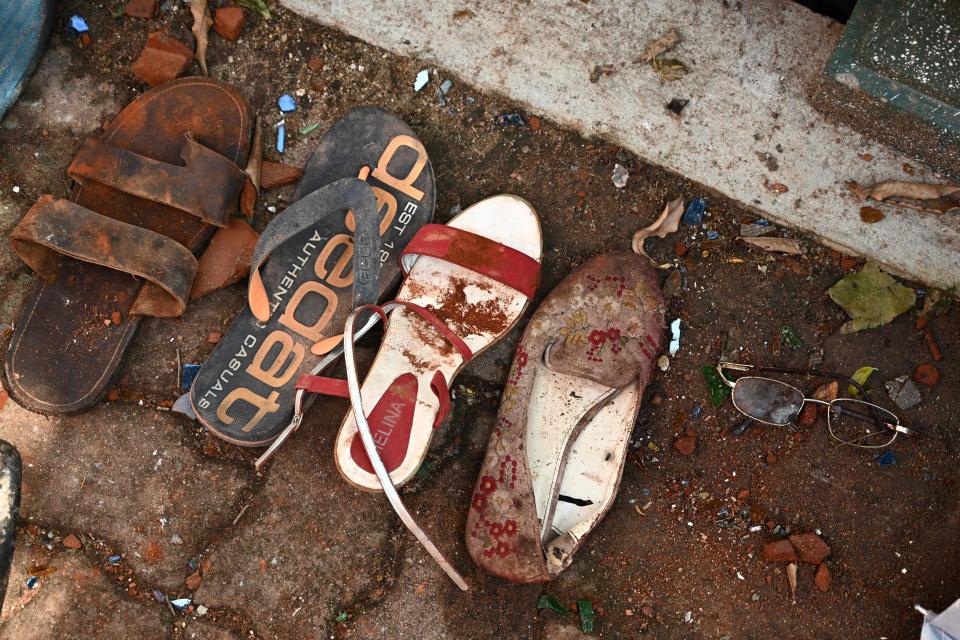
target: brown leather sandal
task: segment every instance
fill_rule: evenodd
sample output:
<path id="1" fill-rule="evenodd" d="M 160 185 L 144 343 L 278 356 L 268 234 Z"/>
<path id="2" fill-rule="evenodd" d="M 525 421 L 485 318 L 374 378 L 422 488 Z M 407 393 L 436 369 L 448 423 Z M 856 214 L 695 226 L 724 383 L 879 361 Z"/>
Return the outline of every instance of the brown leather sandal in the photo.
<path id="1" fill-rule="evenodd" d="M 119 113 L 99 138 L 85 141 L 67 171 L 76 182 L 69 201 L 42 196 L 10 234 L 14 250 L 41 278 L 25 303 L 8 349 L 5 369 L 10 392 L 19 403 L 41 413 L 70 413 L 90 407 L 104 395 L 143 316 L 174 317 L 183 314 L 197 267 L 195 256 L 217 228 L 226 227 L 236 207 L 245 178 L 244 169 L 251 143 L 254 114 L 236 89 L 206 78 L 189 78 L 167 83 L 144 94 Z"/>
<path id="2" fill-rule="evenodd" d="M 664 325 L 664 301 L 652 269 L 644 258 L 632 253 L 597 256 L 570 274 L 550 293 L 533 316 L 519 344 L 468 513 L 466 531 L 466 545 L 474 561 L 488 572 L 515 582 L 543 582 L 554 578 L 567 566 L 586 535 L 593 530 L 612 505 L 619 486 L 631 434 L 645 388 L 660 349 Z"/>

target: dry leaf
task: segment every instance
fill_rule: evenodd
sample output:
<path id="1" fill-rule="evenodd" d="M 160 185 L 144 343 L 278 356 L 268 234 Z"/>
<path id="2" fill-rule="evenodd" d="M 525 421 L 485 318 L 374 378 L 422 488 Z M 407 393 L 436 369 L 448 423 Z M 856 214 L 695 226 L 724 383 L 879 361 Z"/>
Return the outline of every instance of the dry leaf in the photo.
<path id="1" fill-rule="evenodd" d="M 906 207 L 922 211 L 932 211 L 942 213 L 955 209 L 960 209 L 960 185 L 952 184 L 940 184 L 908 182 L 895 180 L 891 180 L 878 183 L 871 186 L 862 186 L 853 181 L 845 183 L 849 190 L 863 200 L 890 201 Z"/>
<path id="2" fill-rule="evenodd" d="M 652 62 L 657 56 L 674 48 L 680 41 L 680 36 L 676 28 L 671 27 L 668 31 L 658 38 L 649 43 L 640 57 L 634 60 L 634 64 Z"/>
<path id="3" fill-rule="evenodd" d="M 885 214 L 877 208 L 870 206 L 864 206 L 860 208 L 860 218 L 864 223 L 871 224 L 881 221 L 885 218 Z"/>
<path id="4" fill-rule="evenodd" d="M 250 153 L 245 171 L 254 187 L 256 193 L 259 194 L 260 190 L 260 175 L 262 159 L 262 152 L 263 148 L 261 119 L 256 117 L 253 138 Z"/>
<path id="5" fill-rule="evenodd" d="M 684 211 L 683 198 L 678 198 L 667 203 L 662 213 L 654 223 L 647 227 L 635 232 L 632 241 L 632 247 L 634 252 L 651 260 L 650 256 L 645 252 L 644 245 L 645 240 L 652 236 L 663 238 L 669 234 L 677 231 L 681 217 Z M 660 265 L 661 269 L 670 265 Z"/>
<path id="6" fill-rule="evenodd" d="M 196 41 L 195 55 L 204 76 L 208 75 L 208 72 L 205 57 L 208 44 L 208 34 L 213 22 L 209 12 L 207 0 L 193 0 L 190 4 L 191 12 L 194 21 L 192 31 Z"/>
<path id="7" fill-rule="evenodd" d="M 798 567 L 797 563 L 790 562 L 786 567 L 786 571 L 791 591 L 792 598 L 795 598 L 797 583 L 797 573 Z"/>
<path id="8" fill-rule="evenodd" d="M 674 81 L 680 79 L 688 73 L 688 68 L 683 62 L 677 59 L 667 58 L 655 58 L 652 63 L 652 67 L 664 81 Z"/>
<path id="9" fill-rule="evenodd" d="M 748 244 L 770 252 L 779 252 L 791 255 L 802 255 L 803 253 L 798 241 L 794 239 L 775 237 L 739 237 L 741 241 Z"/>

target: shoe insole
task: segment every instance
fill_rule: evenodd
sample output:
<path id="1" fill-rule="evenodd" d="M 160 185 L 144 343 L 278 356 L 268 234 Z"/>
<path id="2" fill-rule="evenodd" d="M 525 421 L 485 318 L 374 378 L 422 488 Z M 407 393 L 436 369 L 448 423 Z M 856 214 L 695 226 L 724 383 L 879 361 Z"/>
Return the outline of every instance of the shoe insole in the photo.
<path id="1" fill-rule="evenodd" d="M 579 377 L 551 370 L 542 360 L 538 365 L 531 392 L 525 443 L 542 538 L 544 542 L 569 532 L 576 540 L 587 534 L 605 514 L 615 498 L 639 401 L 639 384 L 634 384 L 619 390 Z"/>

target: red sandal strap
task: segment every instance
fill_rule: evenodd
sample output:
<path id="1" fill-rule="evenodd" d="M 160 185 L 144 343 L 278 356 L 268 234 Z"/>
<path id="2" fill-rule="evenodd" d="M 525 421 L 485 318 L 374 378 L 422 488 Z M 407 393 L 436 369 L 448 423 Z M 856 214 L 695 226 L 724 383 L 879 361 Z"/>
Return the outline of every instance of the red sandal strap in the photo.
<path id="1" fill-rule="evenodd" d="M 445 418 L 449 415 L 451 406 L 449 395 L 449 390 L 447 382 L 442 372 L 438 370 L 435 373 L 430 383 L 430 387 L 438 399 L 440 406 L 434 421 L 434 429 L 439 428 Z"/>
<path id="2" fill-rule="evenodd" d="M 306 374 L 302 374 L 297 380 L 295 384 L 295 389 L 302 389 L 310 393 L 314 393 L 345 398 L 349 398 L 349 392 L 346 380 Z"/>
<path id="3" fill-rule="evenodd" d="M 430 311 L 425 308 L 410 302 L 400 300 L 396 300 L 387 304 L 398 304 L 414 312 L 424 319 L 440 333 L 445 338 L 450 342 L 463 358 L 464 362 L 468 362 L 473 358 L 473 353 L 467 344 L 440 319 Z"/>
<path id="4" fill-rule="evenodd" d="M 534 297 L 539 282 L 540 262 L 515 249 L 474 233 L 446 225 L 426 224 L 418 231 L 400 254 L 401 267 L 406 275 L 418 255 L 423 255 L 442 259 L 486 276 L 510 287 L 530 298 Z"/>

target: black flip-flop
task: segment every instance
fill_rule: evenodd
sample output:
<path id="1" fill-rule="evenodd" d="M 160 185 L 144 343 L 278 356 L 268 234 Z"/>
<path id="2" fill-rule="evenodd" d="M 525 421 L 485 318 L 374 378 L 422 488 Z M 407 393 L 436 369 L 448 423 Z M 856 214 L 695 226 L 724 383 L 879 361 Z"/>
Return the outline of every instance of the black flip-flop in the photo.
<path id="1" fill-rule="evenodd" d="M 271 221 L 259 240 L 251 269 L 250 300 L 196 376 L 189 396 L 199 421 L 216 436 L 242 446 L 263 446 L 276 439 L 291 420 L 296 379 L 338 353 L 345 319 L 357 304 L 374 301 L 395 285 L 400 277 L 398 256 L 417 230 L 432 219 L 435 199 L 434 171 L 422 144 L 408 126 L 392 114 L 377 108 L 363 107 L 350 112 L 332 125 L 307 163 L 295 194 L 296 202 Z"/>
<path id="2" fill-rule="evenodd" d="M 21 489 L 21 479 L 22 465 L 20 456 L 16 448 L 5 440 L 0 440 L 0 606 L 2 606 L 7 584 L 14 551 L 14 546 L 19 518 L 19 512 Z"/>

